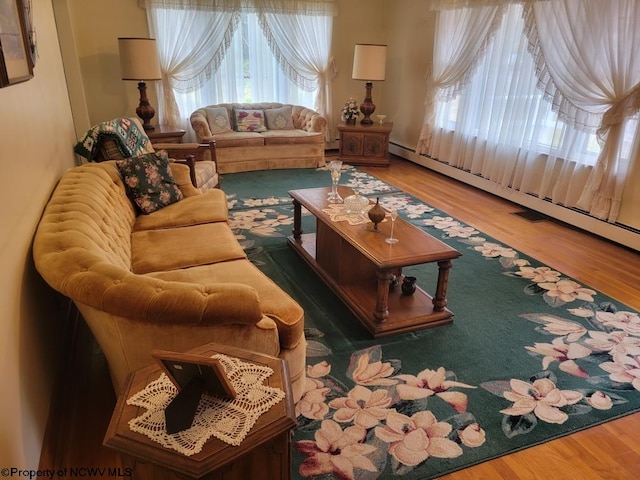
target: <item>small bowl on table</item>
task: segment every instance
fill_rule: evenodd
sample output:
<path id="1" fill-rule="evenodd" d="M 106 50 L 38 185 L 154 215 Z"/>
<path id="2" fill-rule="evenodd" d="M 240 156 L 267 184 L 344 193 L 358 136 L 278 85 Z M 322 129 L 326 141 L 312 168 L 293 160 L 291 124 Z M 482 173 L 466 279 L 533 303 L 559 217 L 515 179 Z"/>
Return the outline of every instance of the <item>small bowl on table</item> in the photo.
<path id="1" fill-rule="evenodd" d="M 368 198 L 358 194 L 354 194 L 346 197 L 343 202 L 345 210 L 345 213 L 352 215 L 364 215 L 365 211 L 366 211 L 369 204 L 369 200 Z"/>

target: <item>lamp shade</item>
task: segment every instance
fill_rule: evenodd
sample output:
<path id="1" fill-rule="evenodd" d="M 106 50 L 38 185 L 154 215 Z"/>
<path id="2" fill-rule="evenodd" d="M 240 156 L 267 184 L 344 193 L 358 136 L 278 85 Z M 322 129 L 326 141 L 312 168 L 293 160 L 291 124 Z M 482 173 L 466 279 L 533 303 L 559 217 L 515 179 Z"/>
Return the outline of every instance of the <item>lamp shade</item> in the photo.
<path id="1" fill-rule="evenodd" d="M 155 39 L 147 38 L 118 38 L 118 42 L 122 77 L 123 80 L 147 81 L 148 80 L 160 80 L 161 76 L 160 65 L 156 47 L 156 43 Z"/>
<path id="2" fill-rule="evenodd" d="M 355 47 L 353 64 L 352 79 L 370 81 L 378 81 L 385 80 L 385 74 L 387 45 L 360 44 L 356 44 Z"/>

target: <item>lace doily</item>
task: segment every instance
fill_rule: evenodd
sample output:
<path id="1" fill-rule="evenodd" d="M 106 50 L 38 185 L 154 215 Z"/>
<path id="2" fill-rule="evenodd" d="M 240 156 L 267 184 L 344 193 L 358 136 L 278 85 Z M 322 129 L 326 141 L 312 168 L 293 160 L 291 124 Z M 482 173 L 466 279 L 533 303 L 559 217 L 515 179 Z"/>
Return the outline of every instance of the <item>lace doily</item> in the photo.
<path id="1" fill-rule="evenodd" d="M 263 385 L 264 380 L 273 374 L 273 370 L 268 366 L 252 364 L 233 357 L 217 354 L 211 357 L 219 360 L 236 392 L 236 399 L 226 399 L 204 394 L 199 403 L 192 426 L 188 429 L 174 434 L 168 434 L 166 430 L 164 410 L 177 394 L 177 389 L 163 372 L 157 380 L 148 384 L 145 389 L 133 395 L 127 400 L 127 404 L 147 408 L 145 413 L 129 421 L 129 426 L 132 431 L 143 434 L 163 446 L 177 451 L 187 456 L 199 453 L 208 439 L 213 436 L 224 442 L 234 446 L 239 446 L 260 416 L 286 397 L 285 393 L 280 389 Z"/>
<path id="2" fill-rule="evenodd" d="M 347 213 L 345 206 L 342 204 L 330 204 L 323 212 L 327 214 L 332 222 L 347 221 L 351 225 L 356 225 L 365 224 L 370 222 L 369 218 L 364 214 Z M 375 205 L 371 204 L 364 209 L 367 211 Z"/>

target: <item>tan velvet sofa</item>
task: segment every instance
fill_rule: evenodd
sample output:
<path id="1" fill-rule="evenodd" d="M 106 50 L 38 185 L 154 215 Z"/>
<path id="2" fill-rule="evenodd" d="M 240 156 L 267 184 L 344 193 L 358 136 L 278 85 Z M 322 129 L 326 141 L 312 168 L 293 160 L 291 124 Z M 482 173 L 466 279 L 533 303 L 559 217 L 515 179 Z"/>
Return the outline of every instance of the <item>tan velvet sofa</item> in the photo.
<path id="1" fill-rule="evenodd" d="M 327 126 L 326 119 L 317 112 L 301 106 L 271 102 L 267 103 L 231 103 L 212 105 L 200 108 L 191 114 L 190 122 L 199 142 L 207 143 L 215 140 L 219 173 L 228 173 L 259 170 L 293 168 L 316 168 L 324 165 L 325 133 Z M 237 116 L 233 112 L 239 110 L 264 111 L 266 127 L 265 131 L 237 131 Z M 290 121 L 285 124 L 277 115 L 283 111 L 290 112 Z"/>
<path id="2" fill-rule="evenodd" d="M 192 186 L 187 165 L 171 164 L 170 169 L 185 198 L 150 214 L 138 214 L 125 192 L 123 181 L 113 160 L 74 167 L 64 174 L 45 209 L 34 239 L 33 254 L 37 270 L 52 288 L 73 300 L 95 336 L 107 359 L 115 391 L 120 393 L 130 372 L 152 363 L 151 350 L 158 349 L 180 352 L 211 342 L 215 342 L 280 357 L 287 360 L 295 401 L 302 395 L 305 373 L 304 311 L 296 302 L 250 262 L 228 225 L 226 196 L 220 189 L 211 189 L 203 193 Z"/>

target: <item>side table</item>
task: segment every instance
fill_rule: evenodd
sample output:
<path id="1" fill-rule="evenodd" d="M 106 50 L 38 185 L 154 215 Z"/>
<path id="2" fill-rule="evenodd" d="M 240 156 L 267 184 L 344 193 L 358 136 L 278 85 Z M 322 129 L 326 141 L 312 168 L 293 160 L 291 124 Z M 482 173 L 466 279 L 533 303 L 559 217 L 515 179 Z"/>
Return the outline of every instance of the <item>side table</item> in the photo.
<path id="1" fill-rule="evenodd" d="M 370 125 L 363 125 L 359 123 L 352 124 L 342 123 L 337 126 L 340 134 L 339 160 L 352 165 L 363 165 L 384 166 L 389 165 L 389 136 L 393 126 L 393 122 L 386 122 L 382 124 L 378 123 L 374 123 Z"/>
<path id="2" fill-rule="evenodd" d="M 185 130 L 170 126 L 162 125 L 155 125 L 153 130 L 145 130 L 145 132 L 149 138 L 152 144 L 159 143 L 181 143 L 182 139 L 186 132 Z"/>
<path id="3" fill-rule="evenodd" d="M 132 469 L 132 479 L 217 479 L 232 480 L 261 479 L 278 480 L 291 478 L 291 467 L 290 432 L 296 423 L 287 366 L 285 360 L 248 351 L 212 343 L 186 352 L 209 357 L 217 353 L 239 358 L 246 361 L 271 367 L 274 372 L 265 382 L 269 386 L 280 388 L 287 396 L 262 415 L 239 446 L 232 446 L 214 437 L 210 438 L 199 453 L 188 456 L 162 446 L 142 434 L 130 430 L 128 422 L 144 413 L 144 409 L 125 403 L 129 397 L 145 388 L 147 384 L 157 379 L 161 373 L 160 367 L 153 365 L 132 373 L 123 392 L 119 398 L 103 443 L 121 454 L 123 466 Z"/>

